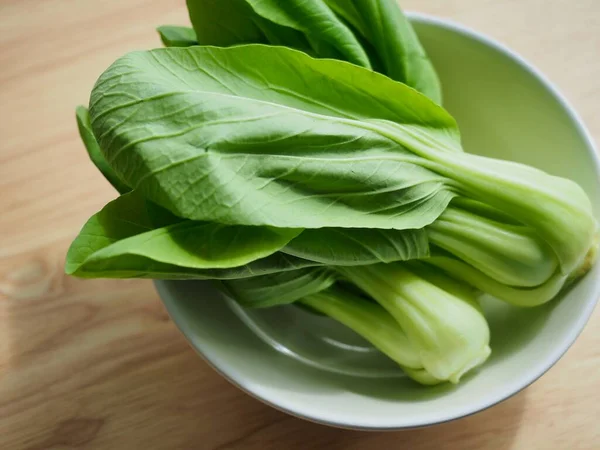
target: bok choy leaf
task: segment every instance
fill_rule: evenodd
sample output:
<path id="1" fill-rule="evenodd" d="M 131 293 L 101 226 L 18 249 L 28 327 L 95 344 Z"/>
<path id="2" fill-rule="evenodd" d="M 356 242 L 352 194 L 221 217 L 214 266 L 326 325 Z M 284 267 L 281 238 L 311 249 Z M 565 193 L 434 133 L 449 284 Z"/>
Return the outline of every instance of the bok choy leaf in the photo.
<path id="1" fill-rule="evenodd" d="M 188 0 L 187 4 L 191 21 L 196 31 L 182 27 L 160 27 L 159 32 L 165 46 L 207 45 L 228 46 L 253 43 L 265 43 L 298 49 L 316 57 L 345 60 L 366 68 L 371 68 L 420 91 L 436 102 L 441 103 L 441 89 L 437 75 L 414 31 L 395 0 L 289 0 L 284 2 L 267 0 Z"/>
<path id="2" fill-rule="evenodd" d="M 197 36 L 193 29 L 187 27 L 170 25 L 167 25 L 156 28 L 164 45 L 168 47 L 186 47 L 198 44 Z"/>
<path id="3" fill-rule="evenodd" d="M 251 264 L 273 255 L 302 231 L 297 229 L 278 229 L 266 227 L 234 226 L 178 219 L 167 211 L 147 201 L 134 191 L 123 195 L 111 202 L 98 213 L 90 218 L 72 244 L 67 255 L 66 273 L 84 277 L 88 276 L 123 277 L 152 276 L 170 278 L 180 278 L 187 271 L 189 278 L 196 274 L 198 278 L 222 278 L 249 271 L 248 276 L 265 270 L 264 262 L 253 271 Z M 302 259 L 278 254 L 271 262 L 279 261 L 283 266 L 296 268 L 292 262 L 302 263 Z M 246 270 L 223 271 L 249 265 Z M 281 265 L 270 270 L 282 270 Z M 209 270 L 205 274 L 201 270 Z"/>
<path id="4" fill-rule="evenodd" d="M 567 276 L 583 262 L 597 231 L 589 200 L 577 184 L 520 164 L 492 159 L 455 151 L 460 145 L 456 123 L 445 110 L 414 90 L 381 75 L 341 61 L 317 59 L 291 49 L 258 45 L 226 48 L 190 47 L 131 53 L 117 61 L 100 78 L 93 91 L 90 110 L 93 131 L 110 166 L 129 185 L 178 216 L 198 220 L 243 225 L 301 228 L 341 227 L 346 228 L 417 229 L 432 223 L 443 213 L 452 197 L 463 197 L 485 203 L 531 228 L 555 252 L 561 272 Z M 260 70 L 252 61 L 261 61 Z"/>
<path id="5" fill-rule="evenodd" d="M 325 0 L 331 9 L 353 26 L 355 30 L 369 42 L 383 66 L 381 72 L 393 79 L 402 82 L 418 90 L 439 104 L 442 99 L 440 82 L 433 66 L 412 27 L 395 0 Z"/>

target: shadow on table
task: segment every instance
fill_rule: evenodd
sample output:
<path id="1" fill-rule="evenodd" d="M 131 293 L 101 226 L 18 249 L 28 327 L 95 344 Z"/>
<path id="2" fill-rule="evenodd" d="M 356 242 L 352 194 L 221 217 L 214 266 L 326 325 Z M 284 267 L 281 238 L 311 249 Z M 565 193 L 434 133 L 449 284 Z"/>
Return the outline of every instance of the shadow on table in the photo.
<path id="1" fill-rule="evenodd" d="M 281 449 L 292 450 L 325 448 L 329 450 L 342 449 L 400 448 L 410 450 L 462 450 L 487 448 L 493 442 L 492 448 L 499 450 L 509 450 L 519 429 L 523 410 L 526 403 L 526 390 L 511 399 L 482 412 L 465 418 L 434 426 L 407 430 L 388 432 L 373 432 L 346 430 L 328 427 L 279 413 L 269 422 L 254 429 L 248 434 L 225 442 L 214 448 L 223 449 Z M 264 414 L 272 416 L 272 410 L 265 406 Z M 244 411 L 238 411 L 236 416 L 241 417 L 245 416 Z"/>
<path id="2" fill-rule="evenodd" d="M 5 338 L 0 383 L 0 415 L 3 419 L 0 448 L 36 450 L 52 448 L 115 449 L 145 448 L 149 450 L 204 449 L 360 449 L 380 445 L 390 449 L 391 444 L 410 450 L 429 449 L 460 450 L 481 448 L 487 440 L 493 439 L 497 449 L 509 448 L 519 424 L 526 397 L 525 392 L 487 411 L 461 420 L 429 428 L 387 433 L 350 431 L 326 427 L 292 417 L 263 404 L 238 390 L 214 371 L 196 355 L 167 316 L 151 284 L 143 281 L 81 281 L 68 278 L 40 263 L 30 268 L 25 281 L 29 290 L 14 281 L 10 290 L 4 290 L 2 322 Z"/>
<path id="3" fill-rule="evenodd" d="M 513 398 L 490 409 L 466 418 L 434 426 L 393 432 L 370 432 L 335 429 L 294 418 L 286 419 L 284 423 L 277 422 L 244 439 L 221 447 L 229 449 L 268 448 L 285 448 L 290 450 L 312 448 L 345 449 L 396 448 L 415 450 L 431 450 L 435 449 L 452 450 L 481 449 L 493 441 L 493 448 L 499 450 L 510 449 L 515 436 L 519 429 L 522 414 L 526 401 L 526 392 L 522 392 Z M 272 442 L 272 446 L 260 444 Z"/>

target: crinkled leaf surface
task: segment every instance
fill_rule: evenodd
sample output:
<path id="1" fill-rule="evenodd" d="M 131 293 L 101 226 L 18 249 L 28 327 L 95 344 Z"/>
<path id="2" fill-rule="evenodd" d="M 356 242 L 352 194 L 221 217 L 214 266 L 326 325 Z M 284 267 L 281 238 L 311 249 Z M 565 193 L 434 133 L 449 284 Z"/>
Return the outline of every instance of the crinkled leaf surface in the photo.
<path id="1" fill-rule="evenodd" d="M 302 269 L 254 277 L 227 281 L 222 283 L 226 292 L 244 307 L 268 307 L 291 303 L 328 288 L 334 284 L 336 279 L 335 273 L 325 268 L 306 268 Z"/>
<path id="2" fill-rule="evenodd" d="M 147 276 L 158 271 L 162 273 L 171 270 L 180 275 L 186 269 L 229 269 L 245 265 L 274 254 L 301 231 L 293 229 L 275 229 L 267 227 L 234 226 L 177 219 L 161 207 L 153 206 L 136 191 L 123 195 L 111 202 L 98 213 L 90 218 L 72 244 L 67 256 L 66 273 L 87 276 L 111 272 L 113 276 Z M 281 261 L 294 259 L 283 257 Z"/>
<path id="3" fill-rule="evenodd" d="M 440 107 L 408 86 L 345 62 L 312 58 L 302 52 L 280 47 L 251 45 L 227 48 L 204 47 L 172 48 L 132 53 L 118 60 L 101 76 L 92 93 L 91 110 L 93 130 L 109 163 L 126 182 L 179 217 L 233 224 L 310 228 L 330 227 L 407 229 L 422 227 L 432 222 L 444 209 L 453 194 L 444 186 L 445 179 L 422 166 L 424 161 L 406 148 L 425 143 L 445 148 L 459 146 L 455 121 Z"/>
<path id="4" fill-rule="evenodd" d="M 246 0 L 256 13 L 271 22 L 303 32 L 314 42 L 313 47 L 319 53 L 323 53 L 323 50 L 319 51 L 319 43 L 326 43 L 339 53 L 343 59 L 363 67 L 371 68 L 371 64 L 366 53 L 352 32 L 333 12 L 323 0 Z"/>
<path id="5" fill-rule="evenodd" d="M 295 256 L 331 265 L 361 265 L 379 263 L 386 263 L 403 260 L 418 259 L 426 258 L 430 254 L 426 229 L 410 230 L 351 229 L 345 228 L 321 228 L 319 229 L 307 229 L 287 244 L 282 251 Z"/>
<path id="6" fill-rule="evenodd" d="M 283 26 L 268 20 L 256 13 L 251 7 L 246 0 L 188 0 L 187 3 L 189 15 L 195 31 L 196 41 L 201 45 L 229 46 L 252 43 L 267 43 L 295 48 L 305 51 L 310 51 L 310 45 L 303 33 L 292 28 Z"/>
<path id="7" fill-rule="evenodd" d="M 253 12 L 245 0 L 187 0 L 188 13 L 198 41 L 202 45 L 208 45 L 227 46 L 248 43 L 256 43 L 267 42 L 264 35 L 256 23 L 252 20 Z"/>
<path id="8" fill-rule="evenodd" d="M 382 72 L 391 78 L 405 83 L 413 87 L 426 95 L 436 102 L 441 103 L 441 86 L 434 68 L 411 25 L 402 12 L 396 0 L 324 0 L 333 10 L 351 24 L 372 46 L 383 65 Z"/>
<path id="9" fill-rule="evenodd" d="M 80 136 L 86 148 L 88 155 L 93 163 L 114 188 L 121 194 L 128 192 L 132 189 L 127 186 L 107 163 L 104 156 L 101 151 L 92 131 L 90 121 L 89 112 L 87 108 L 83 106 L 76 107 L 76 116 L 77 124 Z"/>

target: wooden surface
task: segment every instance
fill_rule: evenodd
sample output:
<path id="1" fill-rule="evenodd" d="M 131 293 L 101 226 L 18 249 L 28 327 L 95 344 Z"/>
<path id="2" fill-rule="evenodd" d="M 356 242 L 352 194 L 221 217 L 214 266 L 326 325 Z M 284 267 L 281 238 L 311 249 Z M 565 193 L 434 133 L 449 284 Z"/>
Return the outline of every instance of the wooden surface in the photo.
<path id="1" fill-rule="evenodd" d="M 67 246 L 85 220 L 115 194 L 88 161 L 75 129 L 74 106 L 86 102 L 94 80 L 114 59 L 129 50 L 160 46 L 153 27 L 166 23 L 187 24 L 183 1 L 157 0 L 0 0 L 0 449 L 248 449 L 370 449 L 377 445 L 407 450 L 566 449 L 600 449 L 600 314 L 598 310 L 573 348 L 546 376 L 516 397 L 478 415 L 433 428 L 391 433 L 368 433 L 337 430 L 299 420 L 269 408 L 232 387 L 193 353 L 168 317 L 149 281 L 81 281 L 64 276 L 62 267 Z M 555 82 L 584 118 L 597 142 L 600 136 L 600 0 L 404 0 L 405 10 L 417 10 L 453 19 L 499 39 L 534 63 Z"/>

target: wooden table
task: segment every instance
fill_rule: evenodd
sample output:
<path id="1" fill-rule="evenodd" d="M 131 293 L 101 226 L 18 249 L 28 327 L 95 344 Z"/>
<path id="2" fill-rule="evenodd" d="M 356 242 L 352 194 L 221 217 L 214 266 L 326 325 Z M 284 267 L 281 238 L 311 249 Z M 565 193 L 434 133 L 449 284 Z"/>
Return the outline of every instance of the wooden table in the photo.
<path id="1" fill-rule="evenodd" d="M 369 449 L 375 446 L 412 450 L 557 449 L 600 449 L 600 312 L 596 312 L 583 334 L 565 357 L 540 381 L 508 401 L 475 416 L 432 428 L 392 433 L 348 432 L 302 421 L 272 409 L 238 391 L 196 356 L 168 317 L 149 281 L 83 281 L 64 276 L 62 267 L 67 246 L 87 217 L 114 196 L 112 189 L 88 161 L 75 127 L 74 106 L 86 102 L 94 80 L 114 59 L 129 50 L 160 46 L 153 28 L 164 23 L 187 24 L 184 2 L 139 0 L 0 0 L 0 449 L 233 449 Z M 512 47 L 540 68 L 559 86 L 583 117 L 596 139 L 600 138 L 600 0 L 404 0 L 403 7 L 446 17 L 484 32 Z"/>

